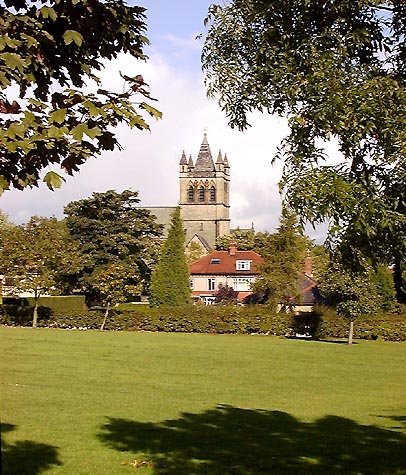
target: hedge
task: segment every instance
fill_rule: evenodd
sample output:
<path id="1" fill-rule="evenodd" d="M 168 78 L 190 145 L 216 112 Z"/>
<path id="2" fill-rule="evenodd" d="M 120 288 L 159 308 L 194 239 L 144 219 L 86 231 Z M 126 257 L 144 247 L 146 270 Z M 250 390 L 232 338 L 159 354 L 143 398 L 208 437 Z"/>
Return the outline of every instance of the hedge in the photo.
<path id="1" fill-rule="evenodd" d="M 321 339 L 348 338 L 349 321 L 327 308 L 316 308 L 312 314 L 293 315 L 281 312 L 276 314 L 272 313 L 264 306 L 248 306 L 244 307 L 228 306 L 190 306 L 171 308 L 152 308 L 142 305 L 134 305 L 132 309 L 128 307 L 111 310 L 104 329 L 118 331 L 122 330 L 133 331 L 173 332 L 228 334 L 267 334 L 281 336 L 296 336 L 308 333 L 314 338 Z M 354 326 L 354 338 L 363 339 L 378 339 L 397 341 L 406 341 L 406 310 L 402 313 L 361 317 L 356 318 Z M 46 306 L 39 309 L 38 327 L 46 327 L 75 329 L 98 329 L 103 319 L 104 309 L 73 311 L 49 311 Z M 6 304 L 2 309 L 0 320 L 1 324 L 30 326 L 32 318 L 32 307 L 21 307 L 13 312 Z"/>
<path id="2" fill-rule="evenodd" d="M 48 310 L 41 310 L 44 312 L 60 315 L 66 312 L 78 312 L 80 313 L 87 309 L 85 302 L 85 295 L 73 295 L 71 296 L 48 296 L 40 297 L 39 302 L 39 306 L 43 308 L 43 309 L 48 308 Z M 3 297 L 3 304 L 7 306 L 10 305 L 10 308 L 21 307 L 30 307 L 34 305 L 34 298 L 32 297 L 17 298 L 11 297 Z"/>

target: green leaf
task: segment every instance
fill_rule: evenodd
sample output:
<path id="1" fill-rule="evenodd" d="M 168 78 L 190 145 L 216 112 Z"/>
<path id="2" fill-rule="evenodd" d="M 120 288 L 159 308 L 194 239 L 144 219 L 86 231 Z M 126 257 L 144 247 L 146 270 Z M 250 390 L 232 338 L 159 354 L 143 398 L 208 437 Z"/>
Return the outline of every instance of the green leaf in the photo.
<path id="1" fill-rule="evenodd" d="M 65 126 L 61 127 L 57 127 L 53 125 L 48 129 L 48 137 L 53 138 L 59 139 L 63 137 L 65 133 L 68 133 L 68 128 Z"/>
<path id="2" fill-rule="evenodd" d="M 88 127 L 86 124 L 78 124 L 72 131 L 72 135 L 74 139 L 78 141 L 82 141 L 83 139 L 83 134 L 86 134 L 89 138 L 93 139 L 97 136 L 101 134 L 101 129 L 97 126 L 90 129 Z"/>
<path id="3" fill-rule="evenodd" d="M 162 118 L 162 112 L 153 107 L 148 104 L 144 102 L 142 102 L 139 107 L 145 110 L 153 117 L 158 120 Z"/>
<path id="4" fill-rule="evenodd" d="M 7 180 L 2 176 L 0 176 L 0 196 L 4 191 L 9 189 L 9 184 Z"/>
<path id="5" fill-rule="evenodd" d="M 11 84 L 11 82 L 6 76 L 5 72 L 1 71 L 0 72 L 0 84 L 3 89 L 4 89 Z"/>
<path id="6" fill-rule="evenodd" d="M 131 117 L 129 121 L 129 124 L 132 129 L 134 126 L 141 130 L 145 129 L 149 130 L 149 126 L 148 125 L 140 115 L 136 115 L 132 117 Z"/>
<path id="7" fill-rule="evenodd" d="M 93 139 L 97 136 L 101 134 L 101 129 L 97 126 L 94 127 L 89 129 L 86 125 L 86 129 L 84 132 L 89 138 Z"/>
<path id="8" fill-rule="evenodd" d="M 38 45 L 38 41 L 33 37 L 24 33 L 22 33 L 21 36 L 21 38 L 25 40 L 27 44 L 28 49 L 29 48 L 33 46 L 37 46 Z"/>
<path id="9" fill-rule="evenodd" d="M 67 109 L 63 108 L 64 109 L 59 109 L 51 113 L 49 118 L 49 122 L 52 123 L 56 122 L 57 123 L 61 124 L 65 119 L 67 111 Z"/>
<path id="10" fill-rule="evenodd" d="M 19 54 L 15 53 L 1 53 L 0 55 L 0 59 L 5 63 L 8 68 L 13 69 L 17 68 L 20 72 L 22 72 L 24 68 L 25 63 L 24 61 Z"/>
<path id="11" fill-rule="evenodd" d="M 24 124 L 28 125 L 28 126 L 33 124 L 35 121 L 36 115 L 29 111 L 25 111 L 24 114 Z"/>
<path id="12" fill-rule="evenodd" d="M 72 43 L 73 42 L 77 44 L 75 45 L 81 46 L 83 41 L 83 36 L 78 32 L 74 30 L 66 30 L 64 34 L 63 33 L 63 38 L 66 45 L 68 45 Z"/>
<path id="13" fill-rule="evenodd" d="M 51 18 L 52 21 L 56 21 L 57 17 L 55 10 L 51 7 L 45 6 L 40 9 L 40 12 L 43 18 Z"/>
<path id="14" fill-rule="evenodd" d="M 82 105 L 86 108 L 87 108 L 90 116 L 92 117 L 100 115 L 103 111 L 103 109 L 96 106 L 92 101 L 88 100 L 85 100 Z"/>
<path id="15" fill-rule="evenodd" d="M 87 126 L 84 124 L 79 124 L 73 128 L 72 131 L 72 135 L 74 139 L 78 141 L 82 141 L 84 130 L 84 128 Z"/>
<path id="16" fill-rule="evenodd" d="M 45 182 L 49 189 L 53 191 L 56 188 L 60 188 L 65 179 L 54 171 L 50 171 L 44 176 L 43 181 Z"/>

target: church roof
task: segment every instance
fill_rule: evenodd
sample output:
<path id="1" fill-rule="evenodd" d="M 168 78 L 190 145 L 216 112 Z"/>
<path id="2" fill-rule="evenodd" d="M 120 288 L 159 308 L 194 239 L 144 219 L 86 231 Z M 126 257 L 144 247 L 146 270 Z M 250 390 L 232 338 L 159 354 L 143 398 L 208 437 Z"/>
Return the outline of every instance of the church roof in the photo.
<path id="1" fill-rule="evenodd" d="M 167 207 L 169 206 L 154 206 L 150 207 L 143 207 L 140 209 L 145 209 L 149 211 L 153 215 L 156 217 L 156 223 L 163 225 L 163 235 L 166 239 L 169 229 L 171 220 L 171 216 L 176 208 L 175 206 Z"/>
<path id="2" fill-rule="evenodd" d="M 205 132 L 203 139 L 198 155 L 195 166 L 195 171 L 210 171 L 214 170 L 214 164 L 212 156 L 209 145 L 207 139 L 207 135 Z"/>

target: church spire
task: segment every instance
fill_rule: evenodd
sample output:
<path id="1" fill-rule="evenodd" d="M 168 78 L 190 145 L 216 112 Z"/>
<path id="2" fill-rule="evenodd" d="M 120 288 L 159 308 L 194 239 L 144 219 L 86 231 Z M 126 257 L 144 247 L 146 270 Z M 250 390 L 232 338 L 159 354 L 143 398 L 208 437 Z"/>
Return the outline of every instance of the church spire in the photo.
<path id="1" fill-rule="evenodd" d="M 185 153 L 185 152 L 183 149 L 182 155 L 180 160 L 179 165 L 187 165 L 187 161 Z"/>
<path id="2" fill-rule="evenodd" d="M 214 164 L 210 149 L 207 138 L 207 135 L 205 131 L 201 146 L 197 158 L 195 167 L 195 171 L 214 171 Z"/>
<path id="3" fill-rule="evenodd" d="M 223 159 L 222 154 L 220 149 L 218 154 L 216 163 L 223 163 Z"/>

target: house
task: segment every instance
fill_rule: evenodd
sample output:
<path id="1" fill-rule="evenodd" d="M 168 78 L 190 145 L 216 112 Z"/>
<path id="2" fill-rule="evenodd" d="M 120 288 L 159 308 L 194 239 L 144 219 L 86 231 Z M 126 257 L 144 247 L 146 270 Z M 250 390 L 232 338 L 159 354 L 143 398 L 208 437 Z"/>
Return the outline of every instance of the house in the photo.
<path id="1" fill-rule="evenodd" d="M 190 271 L 192 292 L 192 296 L 195 301 L 201 301 L 208 305 L 213 304 L 220 284 L 231 287 L 238 292 L 238 301 L 242 302 L 247 297 L 252 294 L 252 285 L 259 273 L 258 269 L 263 261 L 261 256 L 252 250 L 246 251 L 238 250 L 236 242 L 231 242 L 228 251 L 215 251 L 197 260 L 190 265 Z"/>
<path id="2" fill-rule="evenodd" d="M 285 307 L 291 309 L 295 314 L 312 313 L 314 306 L 322 301 L 317 285 L 317 282 L 313 275 L 313 268 L 312 259 L 309 249 L 304 264 L 304 270 L 298 273 L 297 285 L 297 289 L 299 297 L 296 301 L 293 297 L 289 300 L 288 305 L 282 303 L 278 305 L 278 311 Z"/>

